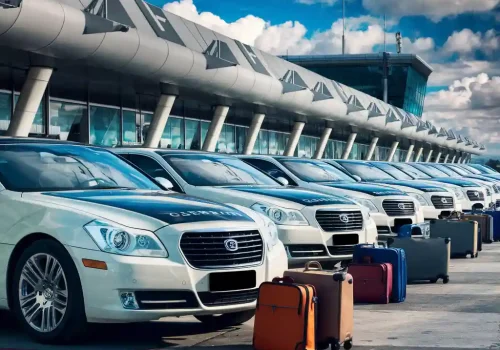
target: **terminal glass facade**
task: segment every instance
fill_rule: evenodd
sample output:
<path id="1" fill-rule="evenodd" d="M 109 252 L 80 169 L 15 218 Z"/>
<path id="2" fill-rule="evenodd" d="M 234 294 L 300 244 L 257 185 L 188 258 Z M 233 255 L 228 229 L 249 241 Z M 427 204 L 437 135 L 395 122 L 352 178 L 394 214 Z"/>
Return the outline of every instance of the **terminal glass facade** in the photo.
<path id="1" fill-rule="evenodd" d="M 44 136 L 64 140 L 88 143 L 95 145 L 111 147 L 126 145 L 141 145 L 145 140 L 146 134 L 153 117 L 153 111 L 129 109 L 122 106 L 100 104 L 89 101 L 80 101 L 52 97 L 43 99 L 35 118 L 31 132 L 31 136 Z M 159 147 L 164 148 L 200 150 L 209 128 L 210 122 L 206 120 L 176 115 L 171 115 L 163 132 Z M 246 142 L 249 126 L 227 123 L 223 127 L 216 148 L 217 152 L 233 154 L 242 153 Z M 253 152 L 255 154 L 283 155 L 291 133 L 263 128 L 259 132 Z M 19 93 L 6 90 L 0 90 L 0 135 L 8 128 Z M 319 135 L 302 135 L 295 151 L 295 156 L 309 158 L 313 157 L 319 140 Z M 330 159 L 341 159 L 347 142 L 330 139 L 327 143 L 323 158 Z M 368 151 L 369 144 L 355 143 L 349 156 L 350 159 L 364 159 Z M 385 160 L 390 149 L 384 147 L 377 147 L 374 154 L 373 160 Z M 403 158 L 399 154 L 404 152 L 397 151 L 395 160 Z"/>
<path id="2" fill-rule="evenodd" d="M 377 65 L 344 65 L 340 66 L 335 64 L 329 65 L 325 63 L 318 64 L 310 63 L 305 64 L 294 60 L 293 62 L 300 65 L 325 77 L 341 83 L 363 92 L 380 100 L 384 100 L 383 78 L 382 61 Z M 399 65 L 391 65 L 389 69 L 388 86 L 388 103 L 420 117 L 422 116 L 427 84 L 427 78 L 418 72 L 409 65 Z"/>

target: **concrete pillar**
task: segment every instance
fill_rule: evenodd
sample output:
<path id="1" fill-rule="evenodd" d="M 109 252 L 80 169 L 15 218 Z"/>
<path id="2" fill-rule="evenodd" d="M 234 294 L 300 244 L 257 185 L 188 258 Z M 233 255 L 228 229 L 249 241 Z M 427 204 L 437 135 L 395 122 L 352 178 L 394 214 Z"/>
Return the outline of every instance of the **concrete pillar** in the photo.
<path id="1" fill-rule="evenodd" d="M 445 157 L 443 161 L 443 163 L 448 163 L 449 155 L 449 153 L 446 153 Z"/>
<path id="2" fill-rule="evenodd" d="M 304 122 L 295 122 L 293 130 L 289 138 L 284 154 L 286 156 L 293 156 L 298 143 L 305 124 Z"/>
<path id="3" fill-rule="evenodd" d="M 332 131 L 332 128 L 326 127 L 323 132 L 321 137 L 318 141 L 318 142 L 315 153 L 313 157 L 315 159 L 320 159 L 322 158 L 329 139 Z"/>
<path id="4" fill-rule="evenodd" d="M 430 162 L 433 152 L 433 151 L 434 150 L 430 149 L 425 161 L 426 163 Z"/>
<path id="5" fill-rule="evenodd" d="M 215 110 L 212 121 L 211 120 L 210 126 L 203 144 L 202 151 L 214 152 L 215 151 L 219 137 L 227 115 L 229 108 L 228 106 L 224 106 L 218 105 Z"/>
<path id="6" fill-rule="evenodd" d="M 435 163 L 439 163 L 442 153 L 442 151 L 438 151 L 438 153 L 435 160 Z"/>
<path id="7" fill-rule="evenodd" d="M 53 72 L 53 68 L 45 67 L 30 67 L 26 80 L 23 85 L 19 98 L 16 105 L 14 113 L 7 131 L 7 135 L 10 136 L 26 137 L 28 136 L 34 120 L 50 79 Z"/>
<path id="8" fill-rule="evenodd" d="M 410 144 L 406 157 L 404 161 L 405 163 L 406 161 L 406 163 L 410 161 L 412 155 L 414 150 L 414 145 L 412 144 Z"/>
<path id="9" fill-rule="evenodd" d="M 379 139 L 378 137 L 373 137 L 373 138 L 369 147 L 369 149 L 367 155 L 365 156 L 365 160 L 368 161 L 370 161 L 373 156 L 377 144 Z"/>
<path id="10" fill-rule="evenodd" d="M 455 152 L 451 160 L 451 163 L 455 163 L 456 155 L 456 154 Z"/>
<path id="11" fill-rule="evenodd" d="M 392 144 L 387 160 L 388 162 L 392 162 L 394 156 L 396 151 L 399 144 L 399 141 L 394 141 Z"/>
<path id="12" fill-rule="evenodd" d="M 260 130 L 265 117 L 265 114 L 259 113 L 255 113 L 253 117 L 249 131 L 247 137 L 245 146 L 243 154 L 247 155 L 251 155 L 252 153 Z"/>
<path id="13" fill-rule="evenodd" d="M 418 151 L 417 152 L 415 159 L 415 162 L 418 162 L 420 159 L 423 153 L 423 151 L 424 147 L 420 147 Z"/>
<path id="14" fill-rule="evenodd" d="M 156 107 L 151 124 L 150 124 L 143 147 L 150 148 L 158 148 L 160 141 L 168 120 L 171 110 L 176 99 L 176 96 L 172 95 L 161 95 Z"/>
<path id="15" fill-rule="evenodd" d="M 357 133 L 351 133 L 347 141 L 346 147 L 343 153 L 342 158 L 343 160 L 348 159 L 352 149 L 354 143 L 357 136 Z"/>
<path id="16" fill-rule="evenodd" d="M 457 161 L 458 164 L 462 163 L 462 155 L 460 155 Z"/>

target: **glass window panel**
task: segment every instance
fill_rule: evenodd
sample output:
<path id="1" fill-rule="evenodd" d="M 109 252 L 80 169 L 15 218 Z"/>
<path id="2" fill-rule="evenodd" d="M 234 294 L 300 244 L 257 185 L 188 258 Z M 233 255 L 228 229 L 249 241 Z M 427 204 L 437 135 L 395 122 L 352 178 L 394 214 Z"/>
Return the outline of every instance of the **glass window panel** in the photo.
<path id="1" fill-rule="evenodd" d="M 123 137 L 123 145 L 135 145 L 140 144 L 138 137 L 138 130 L 140 130 L 140 125 L 137 124 L 137 112 L 135 111 L 123 110 L 123 133 L 122 131 Z"/>
<path id="2" fill-rule="evenodd" d="M 259 135 L 259 154 L 267 154 L 269 153 L 268 140 L 269 136 L 269 132 L 265 130 L 260 130 Z"/>
<path id="3" fill-rule="evenodd" d="M 108 146 L 116 146 L 120 144 L 120 140 L 119 136 L 120 132 L 120 110 L 115 108 L 96 106 L 90 106 L 90 143 L 95 145 Z"/>
<path id="4" fill-rule="evenodd" d="M 270 131 L 269 134 L 269 154 L 273 155 L 277 155 L 278 153 L 278 146 L 279 148 L 278 141 L 278 134 L 275 132 Z"/>
<path id="5" fill-rule="evenodd" d="M 235 153 L 235 127 L 232 125 L 230 125 L 224 124 L 216 147 L 216 152 L 223 153 Z"/>
<path id="6" fill-rule="evenodd" d="M 86 142 L 87 138 L 87 129 L 85 121 L 87 116 L 87 106 L 85 105 L 75 103 L 51 100 L 50 105 L 50 135 L 58 135 L 60 140 L 65 140 L 81 142 Z"/>
<path id="7" fill-rule="evenodd" d="M 40 104 L 34 119 L 33 124 L 30 130 L 31 133 L 40 134 L 44 134 L 45 132 L 45 120 L 44 116 L 45 104 L 45 98 L 42 98 L 42 100 Z M 14 109 L 16 105 L 19 98 L 19 95 L 16 94 L 14 98 Z"/>
<path id="8" fill-rule="evenodd" d="M 200 140 L 200 121 L 196 120 L 185 119 L 185 139 L 186 149 L 195 150 L 199 150 L 201 149 Z"/>
<path id="9" fill-rule="evenodd" d="M 210 122 L 205 121 L 201 121 L 201 145 L 202 147 L 204 142 L 210 126 Z"/>
<path id="10" fill-rule="evenodd" d="M 11 93 L 5 92 L 1 91 L 3 92 L 0 92 L 0 130 L 7 130 L 10 122 L 12 109 L 12 97 Z"/>
<path id="11" fill-rule="evenodd" d="M 244 152 L 244 148 L 246 143 L 248 128 L 244 127 L 241 127 L 237 126 L 236 129 L 236 153 L 241 154 Z"/>
<path id="12" fill-rule="evenodd" d="M 169 117 L 161 138 L 160 143 L 160 148 L 184 149 L 184 132 L 183 119 L 175 117 Z"/>

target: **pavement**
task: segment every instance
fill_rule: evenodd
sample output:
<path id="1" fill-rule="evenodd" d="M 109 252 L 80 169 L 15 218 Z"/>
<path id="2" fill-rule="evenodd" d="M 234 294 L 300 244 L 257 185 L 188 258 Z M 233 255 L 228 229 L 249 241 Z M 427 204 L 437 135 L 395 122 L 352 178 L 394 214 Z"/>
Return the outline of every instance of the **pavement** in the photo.
<path id="1" fill-rule="evenodd" d="M 452 259 L 450 270 L 450 283 L 445 285 L 440 282 L 436 284 L 417 284 L 408 286 L 406 302 L 400 304 L 355 306 L 354 350 L 419 350 L 424 349 L 457 350 L 464 349 L 487 350 L 500 349 L 500 242 L 488 245 L 484 245 L 478 259 Z M 110 325 L 95 325 L 91 327 L 87 343 L 79 346 L 43 346 L 31 342 L 14 323 L 11 316 L 5 312 L 0 314 L 0 350 L 18 350 L 22 349 L 43 350 L 63 349 L 88 350 L 146 350 L 169 349 L 200 350 L 250 350 L 252 337 L 252 320 L 243 326 L 218 331 L 208 330 L 192 317 L 185 317 L 138 324 Z"/>

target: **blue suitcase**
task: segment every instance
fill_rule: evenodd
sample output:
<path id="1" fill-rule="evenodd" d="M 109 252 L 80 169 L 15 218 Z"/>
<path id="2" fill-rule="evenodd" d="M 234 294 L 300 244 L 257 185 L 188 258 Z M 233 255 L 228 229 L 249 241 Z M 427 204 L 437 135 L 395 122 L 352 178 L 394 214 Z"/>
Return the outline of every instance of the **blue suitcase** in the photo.
<path id="1" fill-rule="evenodd" d="M 391 302 L 399 303 L 405 301 L 406 297 L 407 271 L 406 256 L 403 249 L 395 248 L 376 247 L 375 245 L 363 244 L 355 245 L 353 256 L 353 263 L 365 263 L 367 260 L 373 263 L 388 263 L 392 264 L 393 270 L 393 290 L 391 298 Z"/>
<path id="2" fill-rule="evenodd" d="M 430 238 L 430 223 L 428 222 L 423 222 L 425 223 L 413 224 L 402 225 L 398 233 L 398 238 L 409 238 L 413 237 L 426 238 Z"/>
<path id="3" fill-rule="evenodd" d="M 482 211 L 482 213 L 489 215 L 493 218 L 493 241 L 497 242 L 500 241 L 500 211 Z"/>

